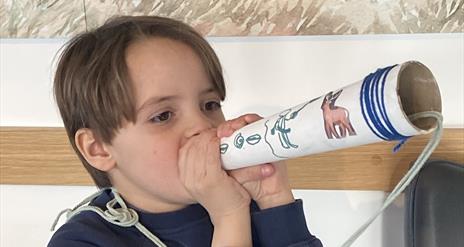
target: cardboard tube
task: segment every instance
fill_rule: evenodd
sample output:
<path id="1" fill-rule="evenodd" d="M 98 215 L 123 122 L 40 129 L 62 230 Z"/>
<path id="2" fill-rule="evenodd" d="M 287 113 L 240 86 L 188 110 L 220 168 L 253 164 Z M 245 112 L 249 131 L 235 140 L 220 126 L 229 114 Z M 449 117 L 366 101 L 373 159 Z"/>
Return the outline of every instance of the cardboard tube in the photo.
<path id="1" fill-rule="evenodd" d="M 394 140 L 403 141 L 412 136 L 430 132 L 435 124 L 434 119 L 421 119 L 410 121 L 407 116 L 424 111 L 436 111 L 441 112 L 441 98 L 437 83 L 433 75 L 427 67 L 417 61 L 410 61 L 399 65 L 395 65 L 380 69 L 368 75 L 362 80 L 337 90 L 331 91 L 321 96 L 285 110 L 239 129 L 229 137 L 221 139 L 221 156 L 224 168 L 228 170 L 334 150 L 383 141 L 390 141 Z"/>

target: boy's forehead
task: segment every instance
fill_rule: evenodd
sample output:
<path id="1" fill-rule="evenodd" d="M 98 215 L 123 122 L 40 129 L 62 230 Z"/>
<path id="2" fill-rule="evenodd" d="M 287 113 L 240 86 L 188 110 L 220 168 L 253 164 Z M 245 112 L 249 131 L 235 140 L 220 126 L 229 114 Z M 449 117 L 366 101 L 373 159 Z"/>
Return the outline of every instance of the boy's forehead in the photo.
<path id="1" fill-rule="evenodd" d="M 146 40 L 136 42 L 128 47 L 126 53 L 126 63 L 130 76 L 139 79 L 150 79 L 154 76 L 161 77 L 168 77 L 163 79 L 167 80 L 173 77 L 181 77 L 204 76 L 205 69 L 199 56 L 189 46 L 177 41 L 164 38 L 151 38 Z"/>
<path id="2" fill-rule="evenodd" d="M 129 76 L 135 90 L 138 105 L 143 103 L 149 98 L 157 97 L 159 98 L 176 95 L 179 91 L 192 90 L 197 92 L 207 90 L 213 86 L 200 59 L 190 47 L 179 42 L 166 39 L 159 39 L 150 39 L 136 43 L 130 46 L 126 55 L 126 59 Z"/>
<path id="3" fill-rule="evenodd" d="M 145 60 L 150 59 L 157 58 L 161 60 L 164 60 L 168 58 L 179 58 L 189 56 L 197 57 L 193 49 L 188 45 L 182 42 L 167 38 L 159 37 L 150 37 L 132 43 L 127 47 L 125 57 L 126 55 L 126 61 L 130 64 L 139 61 L 144 58 Z"/>

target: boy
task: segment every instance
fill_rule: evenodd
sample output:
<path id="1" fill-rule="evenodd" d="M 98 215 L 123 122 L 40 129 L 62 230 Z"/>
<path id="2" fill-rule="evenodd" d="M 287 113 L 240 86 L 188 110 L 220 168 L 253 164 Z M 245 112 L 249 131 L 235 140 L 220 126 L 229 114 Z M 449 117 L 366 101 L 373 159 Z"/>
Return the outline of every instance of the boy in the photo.
<path id="1" fill-rule="evenodd" d="M 67 211 L 71 219 L 57 231 L 50 241 L 49 246 L 199 246 L 321 246 L 321 242 L 307 231 L 301 200 L 294 201 L 288 182 L 284 163 L 266 164 L 225 173 L 221 166 L 219 150 L 220 138 L 231 135 L 233 131 L 260 118 L 251 114 L 225 122 L 220 103 L 225 99 L 225 88 L 219 61 L 209 44 L 189 26 L 174 20 L 158 17 L 119 17 L 108 22 L 96 30 L 79 35 L 70 41 L 61 55 L 54 81 L 55 96 L 72 146 L 99 188 L 107 188 L 83 202 L 90 201 L 90 205 Z"/>

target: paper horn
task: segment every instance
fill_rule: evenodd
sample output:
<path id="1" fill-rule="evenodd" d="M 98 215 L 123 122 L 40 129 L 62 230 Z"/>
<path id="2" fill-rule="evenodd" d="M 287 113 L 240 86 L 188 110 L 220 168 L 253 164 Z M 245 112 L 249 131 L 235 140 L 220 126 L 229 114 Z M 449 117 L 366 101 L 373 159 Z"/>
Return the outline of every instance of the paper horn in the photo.
<path id="1" fill-rule="evenodd" d="M 323 95 L 248 125 L 236 131 L 229 137 L 221 139 L 220 150 L 224 168 L 228 170 L 334 150 L 378 142 L 396 140 L 403 142 L 409 137 L 430 132 L 435 124 L 435 120 L 431 118 L 423 118 L 412 121 L 407 117 L 413 114 L 425 111 L 434 111 L 441 112 L 441 98 L 438 86 L 432 72 L 424 65 L 415 61 L 409 61 L 399 65 L 395 65 L 380 69 L 368 75 L 364 79 L 337 90 L 331 91 Z"/>

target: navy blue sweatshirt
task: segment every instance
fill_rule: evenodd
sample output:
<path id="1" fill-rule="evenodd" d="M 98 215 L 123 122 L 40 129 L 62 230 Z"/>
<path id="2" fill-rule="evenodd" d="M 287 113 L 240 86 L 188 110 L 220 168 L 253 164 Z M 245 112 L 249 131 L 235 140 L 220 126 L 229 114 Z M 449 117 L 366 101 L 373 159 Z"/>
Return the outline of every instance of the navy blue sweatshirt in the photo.
<path id="1" fill-rule="evenodd" d="M 104 247 L 151 247 L 156 245 L 134 227 L 122 227 L 109 223 L 94 212 L 85 211 L 76 215 L 58 229 L 50 240 L 48 247 L 93 247 L 97 246 Z M 322 246 L 321 241 L 308 232 L 301 200 L 296 200 L 294 203 L 264 210 L 259 210 L 255 203 L 252 203 L 251 211 L 253 246 L 266 246 L 318 247 Z M 139 222 L 143 225 L 169 247 L 186 246 L 194 246 L 203 247 L 212 245 L 213 226 L 206 210 L 198 203 L 177 211 L 165 213 L 149 213 L 138 210 Z M 89 204 L 104 209 L 106 203 L 114 197 L 108 189 Z"/>

